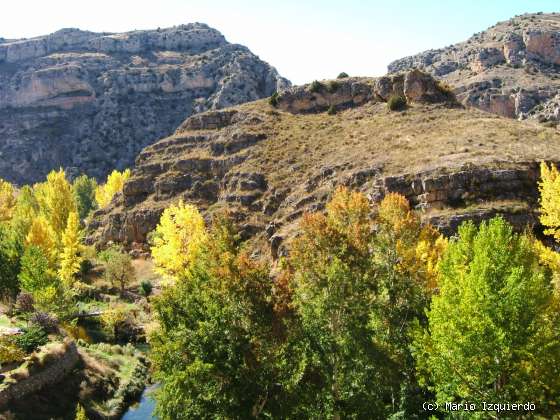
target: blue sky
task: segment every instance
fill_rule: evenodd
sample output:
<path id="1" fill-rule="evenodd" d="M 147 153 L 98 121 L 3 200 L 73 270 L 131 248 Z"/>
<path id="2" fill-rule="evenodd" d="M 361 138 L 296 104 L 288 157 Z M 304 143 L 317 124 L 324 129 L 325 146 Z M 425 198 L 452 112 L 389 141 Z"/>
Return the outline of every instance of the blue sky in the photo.
<path id="1" fill-rule="evenodd" d="M 497 22 L 525 12 L 560 12 L 560 0 L 471 0 L 467 1 L 403 0 L 363 1 L 355 0 L 322 1 L 286 0 L 282 1 L 232 0 L 89 0 L 14 0 L 2 5 L 0 17 L 0 36 L 11 38 L 29 37 L 49 33 L 64 27 L 75 27 L 97 31 L 122 31 L 163 27 L 196 21 L 207 23 L 222 32 L 229 41 L 246 45 L 255 53 L 278 69 L 281 74 L 296 83 L 304 83 L 315 79 L 332 78 L 342 71 L 355 75 L 373 76 L 385 73 L 387 64 L 392 60 L 431 48 L 437 48 L 461 41 Z"/>

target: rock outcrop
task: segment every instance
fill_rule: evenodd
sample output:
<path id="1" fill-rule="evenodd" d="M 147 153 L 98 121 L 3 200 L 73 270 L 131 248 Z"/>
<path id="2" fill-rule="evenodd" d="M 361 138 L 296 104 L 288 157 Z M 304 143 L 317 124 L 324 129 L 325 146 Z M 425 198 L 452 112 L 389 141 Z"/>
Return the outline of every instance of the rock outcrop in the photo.
<path id="1" fill-rule="evenodd" d="M 439 49 L 426 51 L 419 54 L 394 61 L 388 67 L 390 73 L 417 68 L 427 71 L 444 80 L 454 87 L 457 97 L 463 104 L 511 118 L 534 118 L 542 122 L 549 121 L 555 126 L 560 120 L 556 111 L 548 112 L 553 105 L 547 105 L 550 100 L 558 94 L 560 87 L 560 13 L 544 14 L 539 13 L 522 15 L 497 24 L 482 32 L 475 34 L 465 42 Z M 545 107 L 547 112 L 538 112 Z"/>
<path id="2" fill-rule="evenodd" d="M 560 134 L 555 130 L 529 121 L 519 122 L 459 106 L 446 89 L 424 73 L 416 70 L 380 78 L 353 78 L 318 82 L 281 91 L 272 102 L 262 100 L 231 108 L 198 114 L 187 119 L 174 134 L 144 149 L 138 157 L 130 179 L 108 208 L 96 212 L 90 227 L 89 242 L 102 247 L 112 241 L 139 247 L 157 224 L 163 209 L 181 199 L 196 205 L 208 219 L 217 211 L 228 209 L 240 226 L 243 235 L 268 244 L 271 255 L 276 258 L 286 252 L 286 242 L 297 232 L 297 222 L 305 212 L 322 210 L 336 186 L 343 185 L 362 191 L 375 203 L 391 190 L 405 195 L 421 214 L 449 234 L 468 213 L 480 219 L 501 213 L 520 228 L 535 221 L 532 210 L 536 204 L 537 163 L 542 160 L 560 162 Z M 390 111 L 385 101 L 394 94 L 407 97 L 408 108 L 401 112 Z"/>
<path id="3" fill-rule="evenodd" d="M 427 73 L 415 69 L 405 73 L 387 76 L 376 79 L 360 78 L 346 78 L 323 82 L 316 81 L 308 85 L 294 87 L 281 91 L 277 96 L 276 101 L 279 109 L 292 113 L 304 113 L 325 111 L 329 109 L 338 110 L 362 105 L 373 100 L 387 101 L 392 95 L 404 97 L 408 102 L 424 103 L 455 102 L 455 98 Z"/>
<path id="4" fill-rule="evenodd" d="M 86 32 L 76 29 L 64 29 L 46 36 L 23 40 L 0 41 L 0 177 L 18 183 L 30 183 L 41 179 L 52 168 L 65 167 L 72 173 L 84 172 L 101 179 L 113 168 L 121 169 L 131 165 L 140 150 L 155 140 L 170 134 L 185 118 L 193 113 L 222 108 L 268 96 L 280 88 L 289 86 L 289 82 L 279 76 L 275 69 L 259 59 L 245 47 L 228 43 L 219 32 L 203 24 L 195 23 L 171 28 L 115 34 Z"/>

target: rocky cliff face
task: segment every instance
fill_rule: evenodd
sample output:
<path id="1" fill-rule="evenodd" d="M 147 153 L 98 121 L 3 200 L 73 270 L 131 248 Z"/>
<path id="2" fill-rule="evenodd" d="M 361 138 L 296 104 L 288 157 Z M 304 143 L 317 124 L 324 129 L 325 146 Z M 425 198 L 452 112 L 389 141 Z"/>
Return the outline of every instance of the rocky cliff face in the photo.
<path id="1" fill-rule="evenodd" d="M 297 222 L 304 212 L 321 210 L 336 186 L 343 185 L 362 191 L 374 202 L 379 201 L 387 192 L 394 191 L 404 194 L 425 218 L 449 233 L 466 217 L 482 219 L 501 213 L 520 228 L 535 221 L 532 210 L 536 202 L 537 163 L 541 160 L 556 161 L 560 159 L 560 133 L 532 122 L 519 122 L 459 106 L 435 80 L 418 70 L 381 78 L 352 78 L 290 88 L 280 93 L 275 107 L 263 100 L 226 109 L 198 114 L 187 119 L 174 134 L 144 149 L 138 157 L 131 178 L 109 207 L 96 213 L 90 227 L 92 231 L 89 241 L 102 246 L 113 240 L 129 244 L 145 243 L 148 233 L 155 227 L 164 208 L 181 199 L 197 205 L 207 217 L 219 209 L 228 208 L 242 228 L 243 234 L 258 241 L 276 257 L 284 252 L 286 242 L 297 230 Z M 393 94 L 406 96 L 410 106 L 403 112 L 389 111 L 385 102 Z"/>
<path id="2" fill-rule="evenodd" d="M 475 34 L 467 41 L 436 50 L 431 50 L 395 61 L 388 66 L 388 70 L 392 73 L 414 68 L 423 69 L 444 80 L 454 87 L 459 100 L 467 105 L 510 118 L 531 118 L 556 126 L 560 120 L 560 112 L 558 94 L 560 87 L 560 14 L 552 14 L 529 14 L 518 16 L 507 21 L 498 23 L 485 31 Z"/>
<path id="3" fill-rule="evenodd" d="M 155 140 L 170 134 L 188 116 L 194 113 L 225 107 L 261 98 L 289 85 L 274 69 L 254 55 L 245 47 L 228 43 L 219 32 L 203 24 L 194 23 L 171 28 L 115 34 L 86 32 L 76 29 L 64 29 L 46 36 L 23 40 L 0 40 L 0 177 L 18 183 L 29 183 L 41 179 L 49 170 L 62 166 L 73 172 L 83 172 L 102 178 L 110 170 L 130 166 L 141 149 Z"/>

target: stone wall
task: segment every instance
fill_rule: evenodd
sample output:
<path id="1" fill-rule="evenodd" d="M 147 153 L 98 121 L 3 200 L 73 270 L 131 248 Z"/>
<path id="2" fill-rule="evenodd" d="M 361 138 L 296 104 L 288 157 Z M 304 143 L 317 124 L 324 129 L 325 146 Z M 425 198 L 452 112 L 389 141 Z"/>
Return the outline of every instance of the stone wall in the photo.
<path id="1" fill-rule="evenodd" d="M 0 389 L 0 409 L 5 409 L 12 400 L 21 399 L 40 390 L 44 387 L 54 385 L 63 379 L 66 375 L 70 373 L 78 363 L 80 358 L 75 342 L 71 341 L 64 341 L 65 352 L 60 357 L 38 372 L 31 374 L 28 378 L 22 379 L 15 383 L 7 385 L 5 388 Z"/>

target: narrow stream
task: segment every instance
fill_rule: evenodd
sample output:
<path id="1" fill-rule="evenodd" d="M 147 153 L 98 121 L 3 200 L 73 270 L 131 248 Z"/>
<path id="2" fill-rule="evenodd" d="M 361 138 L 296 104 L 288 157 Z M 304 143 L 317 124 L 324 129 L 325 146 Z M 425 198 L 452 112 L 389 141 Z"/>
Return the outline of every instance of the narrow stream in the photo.
<path id="1" fill-rule="evenodd" d="M 158 388 L 159 384 L 155 384 L 150 386 L 143 391 L 141 398 L 139 402 L 129 407 L 122 418 L 122 420 L 157 420 L 154 414 L 155 402 L 151 395 L 154 390 Z"/>

